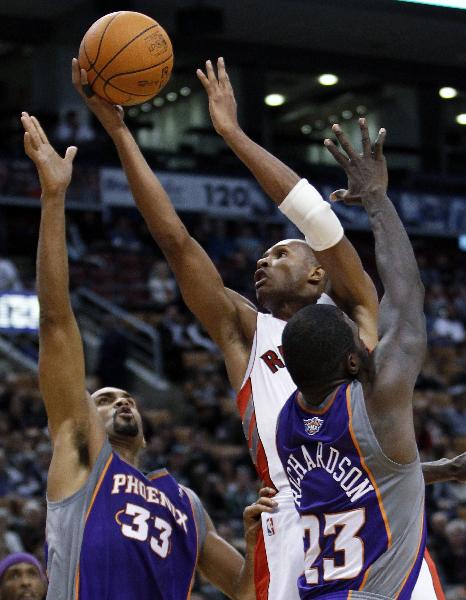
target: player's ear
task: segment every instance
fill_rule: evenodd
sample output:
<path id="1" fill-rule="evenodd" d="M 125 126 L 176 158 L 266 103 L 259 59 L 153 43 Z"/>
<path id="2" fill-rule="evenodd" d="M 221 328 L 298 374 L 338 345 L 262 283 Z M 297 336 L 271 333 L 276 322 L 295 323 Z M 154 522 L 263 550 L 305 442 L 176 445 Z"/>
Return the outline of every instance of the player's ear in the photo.
<path id="1" fill-rule="evenodd" d="M 312 266 L 310 270 L 309 271 L 308 278 L 308 282 L 314 285 L 316 285 L 323 281 L 326 276 L 326 273 L 324 269 L 320 266 Z"/>
<path id="2" fill-rule="evenodd" d="M 347 356 L 346 362 L 346 366 L 348 373 L 352 376 L 356 376 L 360 369 L 360 358 L 357 352 L 350 352 Z"/>

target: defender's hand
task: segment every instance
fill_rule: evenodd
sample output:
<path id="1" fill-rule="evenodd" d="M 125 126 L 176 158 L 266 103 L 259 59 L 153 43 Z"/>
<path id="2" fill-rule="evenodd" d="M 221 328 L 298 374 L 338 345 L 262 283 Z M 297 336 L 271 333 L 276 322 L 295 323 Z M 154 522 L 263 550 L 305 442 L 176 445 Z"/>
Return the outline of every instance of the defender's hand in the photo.
<path id="1" fill-rule="evenodd" d="M 275 495 L 276 491 L 271 488 L 262 488 L 259 493 L 260 497 L 255 503 L 245 508 L 243 516 L 246 546 L 251 550 L 255 546 L 258 532 L 261 526 L 261 515 L 263 512 L 272 513 L 277 506 L 277 502 L 273 500 L 270 496 Z"/>
<path id="2" fill-rule="evenodd" d="M 324 141 L 326 148 L 343 168 L 348 176 L 348 189 L 334 191 L 329 199 L 333 201 L 342 201 L 346 204 L 361 204 L 362 197 L 373 192 L 381 192 L 386 193 L 388 185 L 388 175 L 386 161 L 383 152 L 383 146 L 386 135 L 386 129 L 381 129 L 373 148 L 365 119 L 359 119 L 363 152 L 358 154 L 346 137 L 338 124 L 333 125 L 332 129 L 346 154 L 340 151 L 329 138 Z"/>
<path id="3" fill-rule="evenodd" d="M 65 157 L 61 158 L 54 149 L 49 142 L 46 135 L 39 122 L 35 117 L 23 112 L 21 117 L 21 121 L 25 131 L 24 138 L 24 146 L 26 154 L 34 163 L 37 169 L 42 190 L 42 195 L 64 193 L 68 187 L 71 181 L 74 158 L 77 152 L 77 147 L 73 146 L 67 148 Z"/>
<path id="4" fill-rule="evenodd" d="M 124 112 L 122 107 L 118 105 L 114 105 L 94 94 L 88 84 L 87 73 L 84 69 L 80 69 L 77 58 L 72 58 L 72 81 L 75 88 L 84 101 L 100 122 L 110 136 L 124 126 Z"/>
<path id="5" fill-rule="evenodd" d="M 196 72 L 198 77 L 207 93 L 209 102 L 209 110 L 212 122 L 215 129 L 222 137 L 233 131 L 239 129 L 237 117 L 237 107 L 233 89 L 230 82 L 223 58 L 218 58 L 217 64 L 218 78 L 216 75 L 212 64 L 209 59 L 206 63 L 206 75 L 200 68 Z"/>
<path id="6" fill-rule="evenodd" d="M 462 482 L 466 482 L 466 451 L 451 460 L 452 477 L 455 481 Z"/>

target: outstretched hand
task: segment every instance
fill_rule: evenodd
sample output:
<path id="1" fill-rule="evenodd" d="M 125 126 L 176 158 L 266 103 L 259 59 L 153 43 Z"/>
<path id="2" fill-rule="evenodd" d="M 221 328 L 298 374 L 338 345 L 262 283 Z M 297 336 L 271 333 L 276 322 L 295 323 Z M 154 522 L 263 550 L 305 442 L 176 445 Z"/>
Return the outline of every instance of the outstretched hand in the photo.
<path id="1" fill-rule="evenodd" d="M 49 194 L 55 195 L 65 192 L 71 181 L 74 158 L 77 152 L 77 147 L 73 146 L 67 148 L 66 153 L 64 158 L 60 157 L 50 143 L 38 120 L 34 117 L 25 112 L 21 114 L 21 121 L 25 131 L 24 138 L 24 146 L 26 154 L 34 163 L 37 169 L 40 181 L 43 196 Z"/>
<path id="2" fill-rule="evenodd" d="M 346 172 L 348 179 L 348 189 L 334 191 L 329 198 L 333 201 L 342 201 L 346 204 L 361 204 L 362 198 L 366 194 L 377 191 L 386 192 L 388 184 L 388 175 L 386 161 L 383 152 L 383 146 L 386 135 L 386 129 L 380 129 L 378 136 L 373 147 L 369 134 L 366 120 L 362 118 L 359 121 L 363 151 L 360 155 L 354 148 L 345 135 L 338 124 L 333 125 L 332 129 L 345 153 L 341 152 L 331 139 L 325 139 L 324 143 L 327 149 Z"/>
<path id="3" fill-rule="evenodd" d="M 276 490 L 269 488 L 262 488 L 259 493 L 259 499 L 254 503 L 246 507 L 243 514 L 243 518 L 246 544 L 249 548 L 253 548 L 256 544 L 257 534 L 261 526 L 261 516 L 262 512 L 273 513 L 277 506 L 277 502 L 272 499 L 272 496 L 276 494 Z"/>
<path id="4" fill-rule="evenodd" d="M 215 129 L 222 137 L 239 128 L 237 117 L 237 107 L 233 89 L 226 70 L 224 59 L 220 57 L 217 62 L 217 71 L 218 75 L 216 76 L 214 68 L 210 59 L 206 63 L 206 74 L 201 69 L 197 69 L 196 73 L 204 88 L 207 94 L 209 103 L 209 110 L 212 122 Z"/>
<path id="5" fill-rule="evenodd" d="M 89 85 L 86 70 L 80 68 L 78 60 L 75 58 L 72 59 L 72 81 L 75 88 L 84 101 L 100 122 L 110 136 L 124 124 L 124 112 L 122 107 L 118 105 L 114 105 L 93 93 Z"/>

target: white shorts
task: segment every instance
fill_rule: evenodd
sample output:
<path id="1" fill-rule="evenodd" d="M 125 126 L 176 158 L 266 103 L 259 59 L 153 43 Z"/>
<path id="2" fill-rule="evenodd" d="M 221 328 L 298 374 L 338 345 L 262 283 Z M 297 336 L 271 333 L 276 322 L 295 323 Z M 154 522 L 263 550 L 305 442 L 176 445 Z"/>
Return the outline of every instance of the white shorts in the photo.
<path id="1" fill-rule="evenodd" d="M 255 557 L 255 571 L 256 593 L 257 600 L 300 600 L 297 585 L 297 581 L 304 569 L 303 544 L 303 537 L 299 514 L 296 510 L 293 499 L 290 493 L 286 491 L 281 491 L 274 498 L 278 504 L 277 510 L 273 514 L 262 513 L 262 531 L 257 543 Z M 419 577 L 410 600 L 445 600 L 435 568 L 428 554 L 423 561 Z"/>

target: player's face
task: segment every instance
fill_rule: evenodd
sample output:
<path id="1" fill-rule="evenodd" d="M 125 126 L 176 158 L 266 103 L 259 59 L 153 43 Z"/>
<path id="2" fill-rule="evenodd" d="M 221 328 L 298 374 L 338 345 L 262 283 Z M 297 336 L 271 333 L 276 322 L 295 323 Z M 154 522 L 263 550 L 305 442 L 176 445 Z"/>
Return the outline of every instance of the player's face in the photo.
<path id="1" fill-rule="evenodd" d="M 143 434 L 142 419 L 137 407 L 135 400 L 126 391 L 116 388 L 110 387 L 105 387 L 93 393 L 92 397 L 109 436 L 121 436 L 133 438 L 140 438 L 142 441 Z"/>
<path id="2" fill-rule="evenodd" d="M 28 563 L 19 563 L 12 566 L 4 573 L 0 587 L 0 596 L 2 600 L 41 600 L 45 597 L 46 585 L 36 567 Z"/>
<path id="3" fill-rule="evenodd" d="M 271 311 L 278 305 L 287 302 L 303 301 L 303 305 L 315 302 L 322 292 L 324 271 L 313 262 L 310 250 L 306 243 L 300 240 L 287 240 L 278 243 L 266 251 L 257 263 L 257 270 L 254 277 L 257 299 L 260 305 Z"/>

